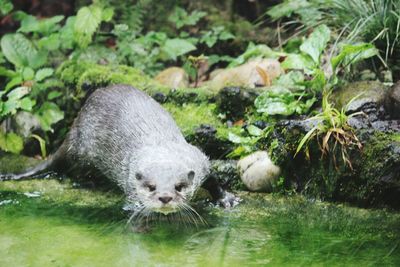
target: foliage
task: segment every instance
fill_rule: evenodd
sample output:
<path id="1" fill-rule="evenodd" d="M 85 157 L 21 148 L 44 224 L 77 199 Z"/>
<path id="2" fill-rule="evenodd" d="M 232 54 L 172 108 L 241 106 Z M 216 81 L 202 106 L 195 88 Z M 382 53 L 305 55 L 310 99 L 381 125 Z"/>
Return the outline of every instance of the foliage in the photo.
<path id="1" fill-rule="evenodd" d="M 201 55 L 197 57 L 193 56 L 189 56 L 186 62 L 183 67 L 188 74 L 191 79 L 194 80 L 195 84 L 194 87 L 197 87 L 198 83 L 199 75 L 198 76 L 200 66 L 208 59 L 203 55 Z"/>
<path id="2" fill-rule="evenodd" d="M 82 47 L 87 47 L 91 43 L 93 34 L 95 33 L 99 26 L 102 21 L 110 21 L 113 15 L 113 10 L 110 8 L 106 8 L 104 9 L 100 6 L 96 5 L 92 5 L 87 7 L 83 7 L 78 11 L 74 25 L 74 38 L 77 43 Z"/>
<path id="3" fill-rule="evenodd" d="M 338 82 L 338 77 L 343 71 L 347 71 L 350 65 L 369 57 L 376 55 L 376 51 L 373 45 L 364 43 L 356 44 L 347 44 L 343 43 L 339 44 L 340 49 L 339 53 L 333 56 L 329 63 L 329 70 L 324 66 L 322 56 L 327 53 L 328 46 L 331 36 L 331 30 L 325 25 L 320 25 L 302 42 L 297 43 L 298 49 L 291 48 L 292 53 L 286 53 L 282 52 L 278 53 L 265 46 L 249 46 L 249 49 L 240 58 L 240 62 L 264 55 L 271 56 L 280 56 L 284 59 L 281 65 L 288 72 L 274 80 L 272 86 L 268 88 L 257 97 L 254 103 L 256 111 L 269 121 L 272 116 L 286 116 L 307 114 L 318 101 L 318 97 L 322 92 L 333 89 Z M 326 97 L 323 97 L 323 112 L 314 118 L 323 118 L 327 120 L 333 119 L 334 126 L 325 124 L 323 129 L 315 128 L 304 141 L 317 135 L 317 129 L 322 133 L 323 131 L 330 132 L 329 136 L 335 137 L 338 142 L 344 146 L 352 144 L 356 139 L 355 135 L 348 134 L 349 129 L 346 125 L 347 116 L 346 118 L 344 111 L 340 112 L 332 108 L 328 102 Z M 257 149 L 257 143 L 260 138 L 249 132 L 243 137 L 239 137 L 231 135 L 230 141 L 234 143 L 241 144 L 230 156 L 244 155 Z M 343 158 L 347 160 L 346 148 L 342 148 Z M 328 153 L 329 147 L 324 146 L 324 153 Z M 331 126 L 336 130 L 331 130 Z"/>
<path id="4" fill-rule="evenodd" d="M 281 53 L 272 50 L 271 48 L 264 44 L 260 44 L 256 45 L 254 43 L 250 42 L 245 52 L 234 59 L 232 61 L 228 66 L 229 67 L 234 67 L 243 64 L 251 59 L 260 57 L 271 58 L 277 58 L 285 54 Z"/>
<path id="5" fill-rule="evenodd" d="M 11 0 L 0 0 L 0 16 L 2 16 L 6 15 L 11 12 L 13 8 L 13 4 L 12 4 Z"/>
<path id="6" fill-rule="evenodd" d="M 323 156 L 331 155 L 336 167 L 336 150 L 340 150 L 340 154 L 344 164 L 347 164 L 352 170 L 352 165 L 348 155 L 347 148 L 354 146 L 361 150 L 362 145 L 355 134 L 353 130 L 348 123 L 348 119 L 354 116 L 363 114 L 362 112 L 358 112 L 347 115 L 346 110 L 355 98 L 354 98 L 348 102 L 347 106 L 343 107 L 340 111 L 333 107 L 329 100 L 330 92 L 326 91 L 324 94 L 322 104 L 322 112 L 308 119 L 310 121 L 316 121 L 316 125 L 309 131 L 305 135 L 299 143 L 296 151 L 296 155 L 301 149 L 305 148 L 306 154 L 309 158 L 308 144 L 311 140 L 316 139 Z"/>
<path id="7" fill-rule="evenodd" d="M 199 20 L 205 16 L 206 16 L 206 12 L 198 11 L 196 10 L 188 14 L 187 11 L 180 7 L 175 7 L 174 12 L 174 13 L 169 16 L 168 20 L 173 23 L 174 23 L 177 29 L 180 29 L 185 26 L 193 26 L 197 24 Z"/>
<path id="8" fill-rule="evenodd" d="M 0 130 L 0 149 L 7 152 L 16 153 L 16 154 L 21 152 L 23 148 L 23 141 L 21 137 L 14 133 L 5 133 Z"/>
<path id="9" fill-rule="evenodd" d="M 346 34 L 346 39 L 348 42 L 361 41 L 374 44 L 385 57 L 386 61 L 392 56 L 396 56 L 396 52 L 400 49 L 400 0 L 376 0 L 372 1 L 356 0 L 303 0 L 299 1 L 295 0 L 287 0 L 270 9 L 267 13 L 271 18 L 275 20 L 286 17 L 298 18 L 300 22 L 308 27 L 314 27 L 319 24 L 323 23 L 327 24 L 334 29 Z"/>
<path id="10" fill-rule="evenodd" d="M 117 38 L 117 51 L 119 62 L 131 65 L 149 74 L 153 75 L 160 71 L 168 62 L 174 61 L 186 61 L 186 56 L 191 52 L 196 50 L 200 55 L 201 51 L 199 45 L 204 44 L 210 49 L 220 41 L 226 41 L 235 37 L 222 26 L 214 26 L 209 30 L 205 30 L 199 34 L 192 34 L 184 29 L 188 27 L 195 26 L 206 13 L 201 11 L 194 11 L 190 14 L 180 7 L 176 7 L 173 13 L 168 17 L 168 21 L 174 24 L 175 35 L 169 35 L 165 32 L 150 31 L 144 34 L 134 30 L 127 24 L 116 24 L 112 32 Z M 228 58 L 214 56 L 212 64 L 228 59 Z"/>
<path id="11" fill-rule="evenodd" d="M 306 114 L 317 100 L 318 95 L 326 88 L 332 89 L 338 82 L 337 75 L 344 70 L 348 70 L 350 65 L 369 57 L 376 55 L 376 51 L 373 45 L 364 43 L 356 44 L 346 44 L 342 43 L 339 45 L 341 49 L 337 55 L 331 58 L 328 70 L 323 63 L 322 56 L 326 52 L 330 38 L 330 29 L 325 25 L 320 25 L 300 44 L 298 53 L 287 53 L 281 66 L 289 72 L 273 82 L 275 86 L 261 94 L 255 101 L 256 111 L 268 115 L 283 115 L 288 116 L 294 114 Z"/>
<path id="12" fill-rule="evenodd" d="M 269 136 L 273 129 L 272 125 L 263 129 L 261 129 L 253 125 L 249 125 L 246 129 L 242 129 L 242 131 L 239 135 L 229 131 L 228 137 L 229 141 L 233 143 L 238 145 L 234 150 L 227 155 L 229 158 L 241 157 L 245 156 L 257 150 L 264 149 L 260 147 L 260 140 Z"/>
<path id="13" fill-rule="evenodd" d="M 302 99 L 306 93 L 294 93 L 287 89 L 282 87 L 275 86 L 261 94 L 255 101 L 255 105 L 257 112 L 262 113 L 268 115 L 281 115 L 288 116 L 294 114 L 304 114 L 308 112 L 313 104 L 317 101 L 315 98 L 308 99 L 303 103 Z"/>

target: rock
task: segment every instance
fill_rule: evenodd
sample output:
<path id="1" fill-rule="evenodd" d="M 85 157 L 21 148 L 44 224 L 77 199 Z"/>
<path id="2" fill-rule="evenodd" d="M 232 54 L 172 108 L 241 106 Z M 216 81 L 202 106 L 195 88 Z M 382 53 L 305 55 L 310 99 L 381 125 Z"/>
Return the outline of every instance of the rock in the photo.
<path id="1" fill-rule="evenodd" d="M 163 93 L 161 92 L 156 92 L 158 93 L 154 93 L 152 97 L 158 102 L 161 103 L 161 104 L 166 102 L 168 97 Z"/>
<path id="2" fill-rule="evenodd" d="M 12 120 L 11 124 L 12 126 L 12 130 L 19 135 L 25 138 L 29 137 L 32 132 L 36 130 L 41 129 L 40 121 L 32 114 L 28 112 L 23 111 L 19 111 Z"/>
<path id="3" fill-rule="evenodd" d="M 218 68 L 214 70 L 209 74 L 209 80 L 213 80 L 218 74 L 224 71 L 224 69 L 220 68 Z"/>
<path id="4" fill-rule="evenodd" d="M 400 81 L 399 81 L 391 87 L 389 91 L 387 99 L 386 104 L 387 109 L 390 114 L 390 117 L 394 119 L 400 119 Z"/>
<path id="5" fill-rule="evenodd" d="M 211 125 L 203 124 L 195 129 L 193 140 L 188 141 L 199 147 L 212 159 L 218 159 L 222 157 L 231 151 L 233 147 L 232 143 L 228 140 L 224 140 L 218 137 L 216 128 Z"/>
<path id="6" fill-rule="evenodd" d="M 242 184 L 241 184 L 239 175 L 237 171 L 237 161 L 235 160 L 212 160 L 211 163 L 211 168 L 210 175 L 213 176 L 224 189 L 233 190 L 231 189 L 237 190 L 242 189 Z"/>
<path id="7" fill-rule="evenodd" d="M 156 82 L 157 81 L 161 84 L 167 86 L 171 88 L 184 88 L 189 87 L 189 79 L 187 74 L 184 69 L 177 67 L 171 67 L 164 70 L 158 74 L 155 78 Z"/>
<path id="8" fill-rule="evenodd" d="M 269 157 L 268 153 L 265 151 L 259 151 L 247 156 L 239 161 L 237 164 L 241 179 L 248 189 L 252 191 L 260 191 L 271 192 L 274 184 L 278 178 L 280 174 L 280 168 L 273 163 Z"/>
<path id="9" fill-rule="evenodd" d="M 243 118 L 246 108 L 253 105 L 255 98 L 260 94 L 253 89 L 247 89 L 239 87 L 226 87 L 219 91 L 216 97 L 216 102 L 218 106 L 220 111 L 228 116 L 228 118 L 238 119 L 239 118 Z"/>
<path id="10" fill-rule="evenodd" d="M 257 86 L 267 86 L 271 85 L 272 80 L 279 76 L 283 73 L 278 60 L 274 59 L 256 59 L 251 61 L 240 66 L 225 70 L 221 71 L 211 80 L 210 85 L 212 89 L 217 91 L 227 86 L 240 86 L 249 88 L 253 88 Z"/>
<path id="11" fill-rule="evenodd" d="M 298 144 L 311 126 L 303 121 L 289 120 L 278 123 L 269 137 L 261 141 L 263 146 L 270 146 L 271 142 L 275 142 L 270 154 L 276 164 L 281 167 L 282 184 L 286 191 L 296 191 L 311 197 L 325 200 L 344 201 L 366 207 L 387 207 L 400 208 L 400 158 L 400 122 L 395 120 L 376 121 L 371 123 L 369 127 L 357 129 L 355 133 L 363 146 L 361 150 L 354 146 L 346 146 L 347 156 L 352 165 L 352 169 L 343 162 L 342 155 L 342 149 L 338 143 L 334 153 L 321 155 L 320 145 L 313 138 L 308 144 L 308 150 L 302 150 L 295 156 Z M 330 142 L 330 147 L 334 148 L 334 142 Z M 320 135 L 320 142 L 324 136 Z"/>
<path id="12" fill-rule="evenodd" d="M 331 97 L 336 104 L 336 108 L 340 109 L 347 106 L 347 113 L 352 113 L 361 111 L 365 113 L 368 117 L 369 121 L 373 122 L 380 119 L 385 119 L 386 113 L 384 107 L 385 99 L 387 95 L 388 91 L 387 87 L 383 84 L 377 81 L 363 81 L 351 83 L 341 88 L 333 93 Z M 351 99 L 353 101 L 350 103 Z"/>

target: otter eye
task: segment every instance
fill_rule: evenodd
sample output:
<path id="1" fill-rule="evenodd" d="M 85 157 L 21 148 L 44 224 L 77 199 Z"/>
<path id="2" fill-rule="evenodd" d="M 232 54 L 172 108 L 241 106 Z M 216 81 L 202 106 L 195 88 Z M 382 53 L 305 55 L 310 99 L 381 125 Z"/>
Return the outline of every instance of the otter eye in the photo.
<path id="1" fill-rule="evenodd" d="M 155 185 L 147 184 L 146 186 L 150 192 L 152 192 L 156 190 L 156 186 Z"/>
<path id="2" fill-rule="evenodd" d="M 181 192 L 182 189 L 188 185 L 181 183 L 183 184 L 179 184 L 175 185 L 175 189 L 176 191 Z"/>

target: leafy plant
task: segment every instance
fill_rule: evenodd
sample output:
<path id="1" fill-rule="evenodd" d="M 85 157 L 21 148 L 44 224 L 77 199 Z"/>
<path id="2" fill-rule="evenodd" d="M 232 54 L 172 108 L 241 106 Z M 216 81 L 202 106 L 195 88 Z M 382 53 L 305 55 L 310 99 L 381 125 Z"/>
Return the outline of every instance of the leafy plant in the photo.
<path id="1" fill-rule="evenodd" d="M 0 0 L 0 15 L 3 16 L 4 16 L 11 12 L 13 8 L 13 5 L 11 1 L 9 0 Z"/>
<path id="2" fill-rule="evenodd" d="M 173 23 L 174 23 L 177 29 L 180 29 L 185 26 L 191 26 L 196 25 L 198 21 L 202 18 L 207 15 L 207 13 L 202 11 L 198 11 L 196 10 L 190 13 L 189 15 L 183 8 L 179 7 L 175 7 L 174 12 L 169 16 L 168 20 Z"/>
<path id="3" fill-rule="evenodd" d="M 228 140 L 233 143 L 238 145 L 238 147 L 227 155 L 227 156 L 231 158 L 238 157 L 242 157 L 247 155 L 259 149 L 260 139 L 265 138 L 270 134 L 274 127 L 268 127 L 263 130 L 253 125 L 249 125 L 247 128 L 242 130 L 242 136 L 236 134 L 231 132 L 229 132 L 228 136 Z"/>
<path id="4" fill-rule="evenodd" d="M 29 112 L 39 120 L 43 132 L 53 131 L 53 125 L 64 118 L 64 113 L 55 101 L 64 93 L 54 89 L 60 88 L 60 83 L 55 78 L 51 58 L 55 55 L 66 54 L 69 49 L 76 48 L 75 55 L 80 53 L 79 47 L 85 47 L 91 42 L 93 34 L 98 28 L 101 21 L 109 21 L 112 16 L 112 10 L 94 4 L 88 7 L 82 7 L 78 12 L 77 17 L 72 16 L 62 25 L 65 16 L 56 16 L 44 19 L 38 19 L 21 11 L 15 12 L 14 17 L 22 23 L 16 33 L 7 34 L 2 37 L 0 43 L 2 60 L 0 60 L 4 65 L 0 66 L 0 76 L 4 77 L 4 86 L 0 92 L 0 122 L 13 116 L 20 110 Z M 19 153 L 23 147 L 23 139 L 14 133 L 3 133 L 1 149 L 14 153 Z M 44 139 L 39 139 L 39 135 L 32 136 L 40 142 L 42 155 L 44 155 Z"/>
<path id="5" fill-rule="evenodd" d="M 294 54 L 290 53 L 285 55 L 281 66 L 289 72 L 275 80 L 272 88 L 262 93 L 255 101 L 255 106 L 258 112 L 268 115 L 283 115 L 288 116 L 294 114 L 306 114 L 317 100 L 317 96 L 325 89 L 332 89 L 338 82 L 338 75 L 341 71 L 348 70 L 349 66 L 361 60 L 374 56 L 377 52 L 373 45 L 364 43 L 356 44 L 339 44 L 341 51 L 335 56 L 331 58 L 329 68 L 323 65 L 322 57 L 327 48 L 330 38 L 330 29 L 325 25 L 320 25 L 303 41 L 299 47 L 299 53 Z"/>
<path id="6" fill-rule="evenodd" d="M 288 116 L 294 114 L 304 114 L 308 112 L 313 104 L 316 102 L 316 97 L 310 98 L 303 102 L 303 99 L 306 93 L 302 92 L 294 93 L 284 87 L 274 86 L 257 97 L 254 104 L 258 112 L 269 116 L 274 115 L 281 115 Z"/>
<path id="7" fill-rule="evenodd" d="M 308 157 L 309 157 L 308 143 L 315 138 L 323 156 L 331 155 L 333 159 L 335 166 L 337 166 L 336 151 L 340 150 L 341 157 L 344 163 L 352 169 L 352 165 L 347 150 L 348 148 L 353 147 L 362 148 L 362 145 L 355 134 L 353 130 L 348 123 L 348 119 L 354 116 L 364 114 L 361 112 L 357 112 L 347 115 L 346 111 L 348 107 L 356 98 L 351 99 L 348 104 L 340 110 L 337 110 L 329 101 L 330 91 L 325 91 L 322 102 L 322 112 L 308 119 L 310 121 L 316 121 L 316 125 L 309 131 L 305 135 L 299 143 L 295 156 L 304 148 Z"/>
<path id="8" fill-rule="evenodd" d="M 286 17 L 291 17 L 310 28 L 322 23 L 328 24 L 331 27 L 345 34 L 347 42 L 364 41 L 368 43 L 372 43 L 377 47 L 381 54 L 385 55 L 385 60 L 388 61 L 392 55 L 396 57 L 396 53 L 400 48 L 400 0 L 376 0 L 372 1 L 358 0 L 331 0 L 327 1 L 315 0 L 287 0 L 267 11 L 267 13 L 272 19 L 277 20 Z"/>
<path id="9" fill-rule="evenodd" d="M 236 37 L 228 31 L 225 30 L 224 26 L 216 26 L 211 29 L 211 30 L 203 32 L 203 34 L 201 38 L 200 39 L 200 43 L 204 43 L 210 48 L 214 46 L 218 41 L 224 41 L 228 40 L 233 39 Z"/>
<path id="10" fill-rule="evenodd" d="M 194 87 L 197 87 L 198 83 L 199 75 L 198 76 L 199 69 L 202 63 L 204 63 L 207 59 L 208 58 L 203 55 L 201 55 L 196 57 L 194 56 L 189 56 L 186 62 L 183 67 L 191 79 L 195 81 L 195 83 Z"/>
<path id="11" fill-rule="evenodd" d="M 74 27 L 74 36 L 75 40 L 79 45 L 81 47 L 87 47 L 91 43 L 93 34 L 95 33 L 99 26 L 102 21 L 106 22 L 111 20 L 113 15 L 113 8 L 104 8 L 101 6 L 93 4 L 93 5 L 87 7 L 83 7 L 78 11 L 75 22 Z"/>

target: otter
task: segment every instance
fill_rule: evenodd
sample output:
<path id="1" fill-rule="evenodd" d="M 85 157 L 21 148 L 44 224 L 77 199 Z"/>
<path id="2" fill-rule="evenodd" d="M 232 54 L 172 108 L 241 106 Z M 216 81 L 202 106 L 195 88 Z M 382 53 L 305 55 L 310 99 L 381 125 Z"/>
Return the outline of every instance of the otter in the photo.
<path id="1" fill-rule="evenodd" d="M 202 184 L 209 173 L 210 165 L 208 157 L 196 147 L 187 142 L 170 114 L 166 111 L 152 98 L 140 90 L 127 85 L 115 85 L 95 90 L 87 99 L 72 126 L 64 141 L 57 151 L 45 161 L 37 166 L 20 174 L 7 175 L 7 179 L 17 180 L 35 175 L 44 171 L 54 171 L 59 173 L 72 168 L 101 174 L 117 184 L 124 192 L 129 203 L 139 203 L 142 211 L 168 214 L 183 209 L 194 211 L 188 204 L 194 193 Z M 221 197 L 225 196 L 221 190 L 214 189 Z M 229 205 L 229 200 L 221 202 Z"/>

